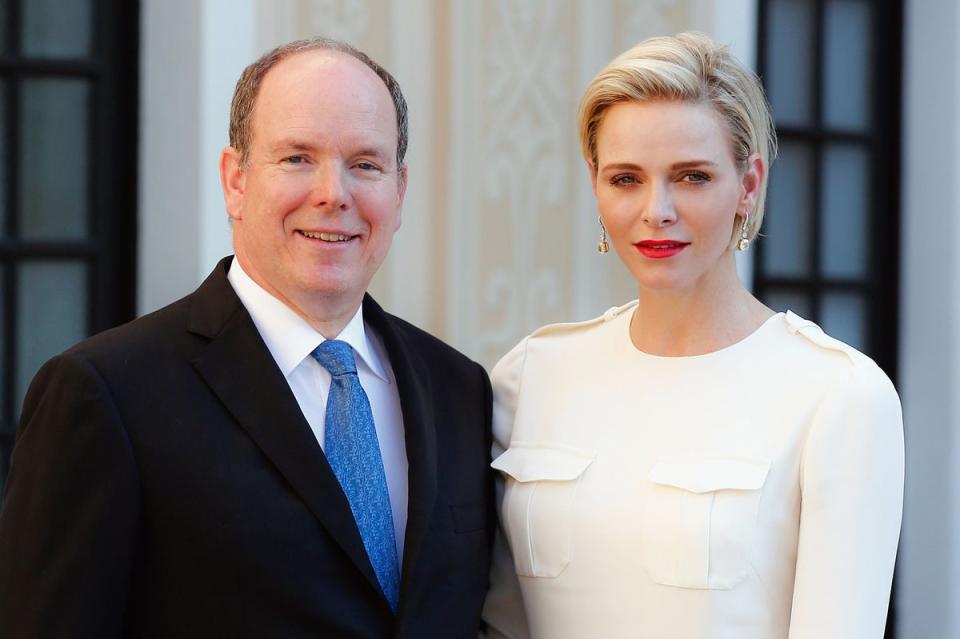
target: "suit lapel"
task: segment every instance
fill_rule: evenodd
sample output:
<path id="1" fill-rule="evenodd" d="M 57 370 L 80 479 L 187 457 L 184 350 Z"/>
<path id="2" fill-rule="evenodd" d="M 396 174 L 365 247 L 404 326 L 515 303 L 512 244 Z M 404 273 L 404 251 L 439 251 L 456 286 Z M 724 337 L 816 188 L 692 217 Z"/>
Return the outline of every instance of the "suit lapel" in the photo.
<path id="1" fill-rule="evenodd" d="M 375 588 L 382 593 L 358 532 L 349 504 L 337 480 L 286 382 L 249 316 L 226 279 L 230 258 L 226 258 L 193 296 L 189 330 L 210 340 L 208 346 L 193 362 L 196 369 L 231 414 L 288 482 L 312 512 Z"/>
<path id="2" fill-rule="evenodd" d="M 428 531 L 437 496 L 437 449 L 432 397 L 434 391 L 430 386 L 431 377 L 426 363 L 409 339 L 407 331 L 399 322 L 387 314 L 368 294 L 364 300 L 364 318 L 378 333 L 384 342 L 397 383 L 403 420 L 408 467 L 408 513 L 401 576 L 401 607 L 405 599 L 404 592 L 409 588 L 425 537 Z"/>

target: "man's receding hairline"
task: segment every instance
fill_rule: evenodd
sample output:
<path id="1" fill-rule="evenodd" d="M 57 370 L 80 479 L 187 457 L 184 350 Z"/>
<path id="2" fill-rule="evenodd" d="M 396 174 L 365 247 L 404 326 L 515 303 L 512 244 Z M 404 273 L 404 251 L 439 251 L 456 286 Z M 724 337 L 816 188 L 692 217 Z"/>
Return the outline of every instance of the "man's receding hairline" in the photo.
<path id="1" fill-rule="evenodd" d="M 269 80 L 270 75 L 285 63 L 295 58 L 310 55 L 308 54 L 330 55 L 355 62 L 359 67 L 363 69 L 375 80 L 375 84 L 382 88 L 391 107 L 388 111 L 394 115 L 394 124 L 393 128 L 397 138 L 395 144 L 399 145 L 400 140 L 399 121 L 396 121 L 396 113 L 390 89 L 382 78 L 362 60 L 348 52 L 335 48 L 323 48 L 319 47 L 292 51 L 278 60 L 264 73 L 254 94 L 249 115 L 250 127 L 247 154 L 252 147 L 256 131 L 255 123 L 259 104 L 263 90 Z M 403 163 L 397 165 L 397 170 L 402 170 Z"/>

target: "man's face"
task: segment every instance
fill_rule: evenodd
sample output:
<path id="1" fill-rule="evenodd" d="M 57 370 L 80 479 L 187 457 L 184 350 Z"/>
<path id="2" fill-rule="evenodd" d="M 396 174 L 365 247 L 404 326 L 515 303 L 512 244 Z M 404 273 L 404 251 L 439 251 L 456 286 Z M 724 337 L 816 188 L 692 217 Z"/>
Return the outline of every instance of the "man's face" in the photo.
<path id="1" fill-rule="evenodd" d="M 233 221 L 234 248 L 244 270 L 261 286 L 302 315 L 310 316 L 318 309 L 354 309 L 386 256 L 399 223 L 407 174 L 398 170 L 396 155 L 398 135 L 394 105 L 383 81 L 359 60 L 337 51 L 311 51 L 292 55 L 269 70 L 262 83 L 254 106 L 248 164 L 242 167 L 236 150 L 228 147 L 220 162 L 228 211 Z"/>

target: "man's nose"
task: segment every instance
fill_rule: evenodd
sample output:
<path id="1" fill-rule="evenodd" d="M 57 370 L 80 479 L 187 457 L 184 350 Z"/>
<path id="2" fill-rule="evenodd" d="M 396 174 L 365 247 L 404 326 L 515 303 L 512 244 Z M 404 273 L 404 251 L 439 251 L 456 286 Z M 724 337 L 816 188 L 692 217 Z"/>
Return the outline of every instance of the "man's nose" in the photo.
<path id="1" fill-rule="evenodd" d="M 323 162 L 318 165 L 315 173 L 311 196 L 312 204 L 315 208 L 327 209 L 333 211 L 348 208 L 349 195 L 345 183 L 345 177 L 341 169 L 335 162 Z"/>
<path id="2" fill-rule="evenodd" d="M 657 228 L 669 225 L 676 221 L 676 214 L 672 200 L 669 185 L 665 184 L 653 183 L 649 188 L 642 215 L 642 221 L 646 224 Z"/>

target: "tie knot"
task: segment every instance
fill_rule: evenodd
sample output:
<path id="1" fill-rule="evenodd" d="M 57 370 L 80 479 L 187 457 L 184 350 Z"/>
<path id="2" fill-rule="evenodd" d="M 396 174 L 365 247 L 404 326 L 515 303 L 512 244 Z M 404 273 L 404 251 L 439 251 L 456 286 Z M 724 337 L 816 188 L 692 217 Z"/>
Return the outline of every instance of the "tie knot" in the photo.
<path id="1" fill-rule="evenodd" d="M 357 372 L 353 349 L 348 343 L 340 340 L 327 340 L 322 343 L 312 352 L 312 356 L 333 376 L 355 373 Z"/>

